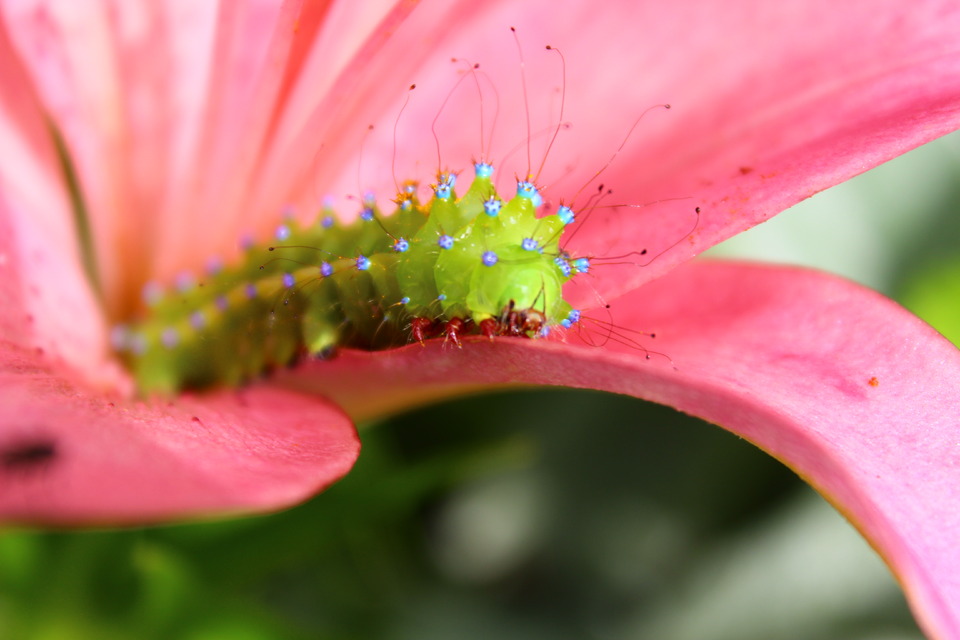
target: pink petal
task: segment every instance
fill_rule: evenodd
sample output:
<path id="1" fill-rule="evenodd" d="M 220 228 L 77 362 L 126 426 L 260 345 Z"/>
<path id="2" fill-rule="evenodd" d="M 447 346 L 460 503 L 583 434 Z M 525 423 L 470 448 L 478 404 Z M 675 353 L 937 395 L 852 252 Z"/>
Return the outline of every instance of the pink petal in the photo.
<path id="1" fill-rule="evenodd" d="M 89 381 L 96 384 L 117 384 L 115 370 L 105 363 L 106 333 L 101 309 L 84 271 L 77 231 L 55 144 L 34 88 L 5 31 L 0 29 L 0 141 L 6 159 L 0 166 L 0 335 L 19 344 L 42 347 L 50 356 L 85 372 Z"/>
<path id="2" fill-rule="evenodd" d="M 43 109 L 62 134 L 76 166 L 86 202 L 95 216 L 92 230 L 107 303 L 116 306 L 124 299 L 132 299 L 136 280 L 145 280 L 144 258 L 147 254 L 142 239 L 153 232 L 151 221 L 128 213 L 141 210 L 139 203 L 157 193 L 150 185 L 136 183 L 135 174 L 142 163 L 129 152 L 137 146 L 132 137 L 126 112 L 127 107 L 163 105 L 164 101 L 135 100 L 136 87 L 123 87 L 118 80 L 113 18 L 105 3 L 38 2 L 25 1 L 3 3 L 3 27 L 13 42 L 21 61 L 29 70 Z M 143 59 L 143 79 L 152 78 L 154 65 Z M 141 135 L 141 149 L 155 151 L 147 135 Z M 151 164 L 144 172 L 153 172 L 157 168 Z"/>
<path id="3" fill-rule="evenodd" d="M 383 64 L 375 68 L 363 62 L 413 9 L 414 3 L 385 0 L 376 5 L 370 3 L 282 1 L 198 3 L 181 0 L 159 3 L 98 2 L 81 6 L 69 1 L 9 0 L 1 6 L 4 27 L 36 83 L 43 107 L 62 131 L 89 206 L 108 313 L 115 318 L 126 316 L 137 303 L 140 287 L 151 278 L 169 281 L 177 271 L 202 265 L 213 254 L 229 258 L 242 231 L 268 228 L 258 217 L 269 222 L 279 216 L 286 196 L 270 186 L 275 174 L 260 169 L 269 149 L 290 143 L 290 135 L 302 136 L 308 116 L 331 128 L 345 113 L 356 119 L 361 115 L 344 109 L 340 115 L 330 110 L 348 92 L 363 100 L 363 92 L 351 92 L 357 75 L 370 87 L 386 72 Z M 273 198 L 263 206 L 252 206 L 250 190 L 268 190 Z M 319 143 L 307 152 L 300 137 L 296 156 L 305 170 Z M 282 157 L 281 175 L 289 171 L 291 159 Z M 312 141 L 324 133 L 315 127 L 309 133 Z M 453 5 L 437 14 L 437 22 L 454 9 Z M 396 61 L 385 55 L 383 63 Z"/>
<path id="4" fill-rule="evenodd" d="M 688 264 L 614 302 L 612 312 L 619 327 L 613 337 L 601 323 L 586 323 L 591 339 L 605 343 L 602 348 L 588 347 L 574 334 L 568 344 L 513 340 L 473 340 L 460 351 L 433 344 L 424 349 L 416 345 L 385 354 L 348 353 L 333 363 L 314 363 L 279 381 L 287 387 L 321 389 L 358 418 L 490 385 L 543 384 L 592 388 L 628 394 L 666 404 L 716 423 L 752 441 L 797 471 L 848 516 L 885 558 L 903 584 L 921 625 L 933 637 L 960 639 L 960 465 L 960 352 L 920 320 L 878 294 L 822 273 L 792 268 L 709 262 Z M 622 344 L 616 335 L 637 340 L 665 355 L 653 354 L 648 361 L 640 348 Z M 656 331 L 657 339 L 641 338 L 631 330 Z"/>
<path id="5" fill-rule="evenodd" d="M 354 157 L 368 135 L 368 126 L 393 110 L 397 95 L 406 94 L 422 62 L 436 53 L 438 41 L 467 26 L 497 3 L 480 3 L 461 0 L 423 3 L 396 2 L 362 41 L 350 43 L 354 57 L 345 61 L 331 73 L 329 60 L 332 47 L 321 40 L 311 53 L 311 63 L 300 78 L 291 100 L 278 113 L 276 134 L 266 154 L 252 202 L 247 205 L 263 224 L 263 210 L 280 202 L 295 202 L 308 212 L 313 212 L 333 183 L 333 177 L 341 174 L 346 166 L 356 167 Z M 358 190 L 376 186 L 392 189 L 393 181 L 359 185 L 353 176 L 348 192 L 358 196 Z M 360 13 L 377 16 L 364 7 Z"/>
<path id="6" fill-rule="evenodd" d="M 440 106 L 466 65 L 449 63 L 450 56 L 481 63 L 499 90 L 500 114 L 490 155 L 499 162 L 501 179 L 529 170 L 523 150 L 501 163 L 510 148 L 527 137 L 518 60 L 507 26 L 516 25 L 525 50 L 533 130 L 549 129 L 559 121 L 560 59 L 540 48 L 547 41 L 564 51 L 568 65 L 565 119 L 574 129 L 562 132 L 540 177 L 552 202 L 573 198 L 616 149 L 638 114 L 651 105 L 670 100 L 673 111 L 649 114 L 602 181 L 617 191 L 607 202 L 639 204 L 666 197 L 690 200 L 641 209 L 599 210 L 570 246 L 576 251 L 611 256 L 646 248 L 651 256 L 687 237 L 697 203 L 705 208 L 697 233 L 644 270 L 622 265 L 599 285 L 603 292 L 626 290 L 719 241 L 828 186 L 957 126 L 958 56 L 954 41 L 960 11 L 945 0 L 929 0 L 878 13 L 870 3 L 804 3 L 801 8 L 745 2 L 607 3 L 601 12 L 587 2 L 555 12 L 548 3 L 470 2 L 383 2 L 379 4 L 271 2 L 237 3 L 97 3 L 78 9 L 74 3 L 9 0 L 2 7 L 7 28 L 37 83 L 45 107 L 64 132 L 91 208 L 109 316 L 122 317 L 134 304 L 143 281 L 202 265 L 212 253 L 228 258 L 242 229 L 268 230 L 288 201 L 314 209 L 325 192 L 354 193 L 369 186 L 391 195 L 395 155 L 398 178 L 429 179 L 436 166 L 432 126 L 436 115 L 443 163 L 462 169 L 481 149 L 477 108 L 484 106 L 489 131 L 496 100 L 488 84 L 481 103 L 467 81 L 441 113 Z M 536 171 L 550 135 L 533 140 L 531 170 Z M 397 117 L 411 81 L 420 84 L 402 118 Z M 357 157 L 369 123 L 378 127 Z"/>
<path id="7" fill-rule="evenodd" d="M 797 4 L 687 0 L 670 3 L 641 2 L 579 3 L 557 12 L 550 1 L 527 3 L 519 16 L 514 4 L 490 5 L 485 13 L 442 34 L 428 62 L 409 80 L 419 85 L 401 116 L 402 87 L 394 109 L 377 122 L 359 163 L 362 181 L 392 195 L 394 157 L 399 178 L 430 179 L 438 164 L 430 130 L 436 117 L 443 165 L 469 171 L 469 159 L 481 153 L 479 99 L 472 81 L 463 82 L 442 112 L 440 107 L 467 65 L 450 63 L 451 56 L 479 63 L 498 91 L 483 83 L 487 130 L 500 101 L 491 158 L 498 166 L 499 188 L 509 192 L 513 176 L 537 171 L 551 135 L 534 137 L 530 168 L 525 155 L 526 116 L 516 47 L 507 26 L 515 25 L 524 48 L 533 132 L 551 128 L 559 122 L 561 76 L 559 56 L 542 48 L 548 43 L 562 50 L 567 62 L 565 120 L 573 126 L 560 132 L 540 180 L 554 205 L 562 199 L 582 207 L 600 182 L 615 192 L 604 202 L 639 205 L 665 198 L 687 198 L 642 208 L 598 209 L 568 246 L 575 252 L 611 257 L 646 248 L 650 257 L 681 242 L 644 269 L 629 265 L 609 269 L 597 286 L 604 294 L 622 292 L 655 277 L 717 242 L 767 219 L 803 199 L 960 126 L 960 7 L 949 0 L 929 0 L 877 11 L 871 2 L 834 3 L 824 0 Z M 657 103 L 672 103 L 673 109 L 648 112 L 614 163 L 600 178 L 590 181 L 616 150 L 639 115 Z M 357 161 L 343 159 L 343 174 L 331 187 L 337 194 L 357 192 Z M 704 210 L 696 230 L 687 240 L 697 204 Z M 323 173 L 312 176 L 314 191 L 331 182 Z M 515 144 L 521 149 L 503 161 Z M 577 294 L 583 304 L 592 293 Z"/>
<path id="8" fill-rule="evenodd" d="M 251 191 L 265 187 L 261 167 L 269 150 L 283 139 L 285 126 L 292 120 L 300 124 L 327 94 L 334 80 L 372 33 L 381 28 L 381 20 L 402 19 L 411 9 L 402 3 L 340 3 L 287 1 L 280 3 L 261 3 L 256 12 L 241 3 L 223 3 L 211 55 L 211 76 L 206 88 L 207 100 L 199 111 L 199 130 L 194 142 L 193 154 L 181 165 L 179 188 L 164 211 L 163 243 L 167 248 L 153 269 L 161 278 L 214 252 L 229 255 L 242 232 L 266 231 L 266 221 L 275 221 L 286 203 L 279 194 L 264 207 L 252 207 Z M 207 222 L 219 231 L 216 238 L 197 233 L 196 220 L 181 211 L 204 211 Z"/>
<path id="9" fill-rule="evenodd" d="M 271 388 L 255 388 L 179 398 L 173 402 L 136 402 L 94 393 L 45 367 L 43 357 L 0 340 L 0 520 L 52 524 L 130 524 L 178 518 L 279 509 L 309 497 L 349 472 L 359 452 L 359 442 L 350 422 L 333 404 L 317 398 Z"/>

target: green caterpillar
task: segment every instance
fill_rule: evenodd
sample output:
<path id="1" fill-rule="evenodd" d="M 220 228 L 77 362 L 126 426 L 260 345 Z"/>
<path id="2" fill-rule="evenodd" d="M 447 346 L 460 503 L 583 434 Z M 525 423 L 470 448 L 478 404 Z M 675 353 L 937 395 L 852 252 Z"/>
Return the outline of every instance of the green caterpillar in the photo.
<path id="1" fill-rule="evenodd" d="M 339 225 L 328 208 L 314 225 L 302 228 L 290 221 L 277 231 L 278 246 L 260 249 L 249 246 L 244 263 L 220 271 L 201 284 L 182 282 L 175 292 L 164 294 L 155 289 L 147 290 L 148 314 L 137 323 L 116 328 L 113 345 L 131 370 L 142 393 L 165 393 L 220 384 L 236 385 L 305 354 L 327 356 L 340 347 L 383 349 L 442 335 L 459 346 L 461 335 L 543 337 L 555 326 L 571 327 L 581 316 L 562 297 L 562 284 L 590 268 L 589 258 L 573 258 L 559 248 L 561 231 L 576 218 L 571 207 L 561 205 L 555 214 L 536 217 L 541 197 L 532 181 L 518 180 L 517 196 L 503 203 L 492 184 L 493 166 L 482 161 L 475 164 L 475 179 L 460 199 L 455 192 L 456 174 L 440 173 L 429 204 L 418 203 L 415 183 L 406 185 L 396 200 L 397 210 L 392 216 L 382 216 L 371 199 L 365 200 L 361 216 L 349 225 Z"/>

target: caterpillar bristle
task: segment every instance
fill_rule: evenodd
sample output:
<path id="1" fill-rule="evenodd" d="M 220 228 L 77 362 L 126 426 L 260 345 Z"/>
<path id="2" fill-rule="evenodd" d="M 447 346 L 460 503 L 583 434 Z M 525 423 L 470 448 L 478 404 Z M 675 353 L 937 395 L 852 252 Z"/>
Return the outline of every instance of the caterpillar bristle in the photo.
<path id="1" fill-rule="evenodd" d="M 326 357 L 339 348 L 383 349 L 439 337 L 460 348 L 465 335 L 542 337 L 552 325 L 569 326 L 578 316 L 562 296 L 562 285 L 583 271 L 584 260 L 563 255 L 558 242 L 561 230 L 574 219 L 568 208 L 537 218 L 540 193 L 530 180 L 518 180 L 516 197 L 501 200 L 492 183 L 493 165 L 476 162 L 474 181 L 460 198 L 456 195 L 457 172 L 441 171 L 432 187 L 434 196 L 426 205 L 419 204 L 414 183 L 404 183 L 395 200 L 396 210 L 383 216 L 372 197 L 363 197 L 359 217 L 351 224 L 338 224 L 326 209 L 315 224 L 302 225 L 290 217 L 276 228 L 271 244 L 259 250 L 249 243 L 240 264 L 226 266 L 218 262 L 201 279 L 186 273 L 167 291 L 152 283 L 144 287 L 144 311 L 137 321 L 114 329 L 113 346 L 130 367 L 142 392 L 172 393 L 180 389 L 239 384 L 306 355 Z"/>
<path id="2" fill-rule="evenodd" d="M 342 348 L 378 350 L 435 339 L 461 349 L 468 335 L 490 339 L 562 337 L 573 329 L 584 333 L 581 312 L 563 298 L 563 285 L 606 265 L 628 263 L 643 267 L 680 243 L 687 235 L 647 260 L 647 249 L 620 256 L 581 255 L 565 246 L 599 207 L 638 206 L 601 204 L 614 192 L 601 184 L 582 201 L 578 199 L 614 161 L 645 114 L 655 108 L 671 108 L 665 104 L 648 108 L 636 119 L 612 156 L 566 201 L 544 203 L 540 178 L 561 132 L 572 125 L 564 121 L 566 96 L 566 61 L 561 51 L 547 44 L 546 50 L 559 60 L 562 77 L 559 117 L 535 132 L 532 127 L 523 53 L 515 28 L 509 28 L 517 48 L 526 119 L 526 135 L 500 162 L 525 148 L 526 172 L 515 177 L 516 196 L 504 197 L 496 190 L 491 154 L 500 98 L 496 85 L 473 61 L 453 59 L 454 64 L 466 64 L 431 123 L 438 158 L 429 201 L 420 202 L 418 182 L 397 180 L 397 130 L 415 85 L 410 86 L 393 125 L 394 152 L 390 167 L 396 192 L 391 214 L 382 213 L 372 192 L 350 199 L 360 206 L 355 220 L 342 222 L 327 199 L 315 221 L 307 224 L 287 207 L 267 244 L 261 245 L 248 236 L 240 239 L 241 259 L 230 265 L 212 257 L 202 277 L 182 273 L 168 289 L 152 282 L 143 287 L 141 315 L 113 330 L 111 344 L 132 373 L 141 392 L 166 394 L 218 385 L 238 385 L 306 357 L 330 359 Z M 459 196 L 460 170 L 444 167 L 437 123 L 453 94 L 470 78 L 479 101 L 479 156 L 473 163 L 474 179 Z M 598 340 L 633 346 L 650 355 L 636 337 L 609 322 L 585 318 L 605 335 Z M 491 123 L 484 111 L 484 92 L 488 86 L 496 100 Z M 357 183 L 362 183 L 363 147 L 375 126 L 369 124 L 358 154 Z M 548 135 L 542 158 L 534 158 L 531 142 Z"/>

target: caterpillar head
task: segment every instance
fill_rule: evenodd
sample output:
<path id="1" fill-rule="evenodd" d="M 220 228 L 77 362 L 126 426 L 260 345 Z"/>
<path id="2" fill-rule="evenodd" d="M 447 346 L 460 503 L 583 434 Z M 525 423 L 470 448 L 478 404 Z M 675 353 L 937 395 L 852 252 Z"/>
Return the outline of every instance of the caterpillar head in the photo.
<path id="1" fill-rule="evenodd" d="M 519 247 L 504 247 L 495 253 L 491 251 L 487 253 L 488 261 L 495 263 L 473 271 L 466 302 L 476 323 L 491 317 L 502 317 L 505 312 L 538 314 L 546 318 L 564 317 L 569 308 L 562 298 L 562 284 L 567 279 L 552 260 L 546 260 L 540 254 L 532 258 L 530 253 Z"/>
<path id="2" fill-rule="evenodd" d="M 511 328 L 518 315 L 545 318 L 530 335 L 538 335 L 540 326 L 547 326 L 547 319 L 565 319 L 571 308 L 562 299 L 562 285 L 574 275 L 566 260 L 560 260 L 559 238 L 567 222 L 559 213 L 537 218 L 537 207 L 543 201 L 536 187 L 527 180 L 518 180 L 516 196 L 505 203 L 499 199 L 490 180 L 492 166 L 481 162 L 476 167 L 476 179 L 458 205 L 473 209 L 471 222 L 453 237 L 454 243 L 439 252 L 433 272 L 445 316 L 470 318 L 478 326 L 491 319 L 496 319 L 499 326 L 497 334 L 519 335 Z"/>

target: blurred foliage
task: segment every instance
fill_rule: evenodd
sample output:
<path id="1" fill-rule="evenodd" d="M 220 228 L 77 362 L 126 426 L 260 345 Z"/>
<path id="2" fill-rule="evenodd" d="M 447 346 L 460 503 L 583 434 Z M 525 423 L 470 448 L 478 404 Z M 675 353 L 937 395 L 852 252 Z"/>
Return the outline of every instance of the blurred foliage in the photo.
<path id="1" fill-rule="evenodd" d="M 0 531 L 0 639 L 221 638 L 537 639 L 617 638 L 835 640 L 904 640 L 920 636 L 892 579 L 878 558 L 842 519 L 786 468 L 750 445 L 717 428 L 669 409 L 628 398 L 573 390 L 540 390 L 470 398 L 417 411 L 362 429 L 363 452 L 354 471 L 327 492 L 292 510 L 263 517 L 125 531 L 66 532 Z M 813 199 L 718 251 L 823 266 L 895 296 L 957 341 L 960 274 L 958 196 L 959 139 L 955 136 Z"/>
<path id="2" fill-rule="evenodd" d="M 960 257 L 949 258 L 945 257 L 939 260 L 926 262 L 921 272 L 913 274 L 911 278 L 903 283 L 900 298 L 905 306 L 928 322 L 942 334 L 955 344 L 960 345 Z M 955 237 L 960 238 L 960 232 Z"/>

